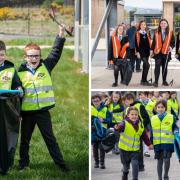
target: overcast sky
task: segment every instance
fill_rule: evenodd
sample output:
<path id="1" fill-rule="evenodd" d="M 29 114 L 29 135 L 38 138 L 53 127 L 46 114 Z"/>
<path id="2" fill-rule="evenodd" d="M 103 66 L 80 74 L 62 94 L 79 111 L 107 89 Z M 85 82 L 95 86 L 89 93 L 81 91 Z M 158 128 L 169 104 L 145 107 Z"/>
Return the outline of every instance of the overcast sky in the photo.
<path id="1" fill-rule="evenodd" d="M 139 7 L 142 8 L 148 8 L 161 9 L 162 7 L 162 0 L 125 0 L 125 6 Z"/>

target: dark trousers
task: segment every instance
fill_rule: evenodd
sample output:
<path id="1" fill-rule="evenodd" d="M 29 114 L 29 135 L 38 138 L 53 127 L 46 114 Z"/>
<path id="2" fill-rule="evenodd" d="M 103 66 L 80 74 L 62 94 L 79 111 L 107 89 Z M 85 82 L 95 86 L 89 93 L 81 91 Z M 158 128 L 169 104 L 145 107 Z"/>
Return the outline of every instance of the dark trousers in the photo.
<path id="1" fill-rule="evenodd" d="M 142 58 L 143 66 L 142 77 L 141 81 L 144 82 L 148 81 L 147 80 L 147 77 L 150 66 L 149 62 L 148 61 L 148 57 L 144 57 Z"/>
<path id="2" fill-rule="evenodd" d="M 19 163 L 23 165 L 28 165 L 29 163 L 29 146 L 32 134 L 34 130 L 36 123 L 38 127 L 45 142 L 51 156 L 55 163 L 60 166 L 65 164 L 63 157 L 61 153 L 58 145 L 54 136 L 52 129 L 51 117 L 49 111 L 45 111 L 43 112 L 37 113 L 29 115 L 22 115 L 21 132 L 20 154 L 20 159 Z"/>
<path id="3" fill-rule="evenodd" d="M 168 61 L 166 63 L 166 58 L 167 57 L 163 56 L 160 58 L 155 60 L 155 71 L 154 69 L 155 77 L 155 82 L 158 83 L 160 72 L 160 68 L 162 65 L 162 74 L 163 82 L 167 81 L 166 80 L 167 75 L 167 71 Z"/>
<path id="4" fill-rule="evenodd" d="M 137 58 L 137 56 L 135 54 L 135 49 L 130 49 L 130 61 L 132 66 L 133 72 L 135 68 L 135 62 L 136 64 L 136 70 L 140 70 L 140 66 L 141 60 Z"/>
<path id="5" fill-rule="evenodd" d="M 138 180 L 139 164 L 138 157 L 139 159 L 139 151 L 125 151 L 121 149 L 120 150 L 120 156 L 121 162 L 123 165 L 123 174 L 128 174 L 130 166 L 130 162 L 132 165 L 132 174 L 133 180 Z"/>
<path id="6" fill-rule="evenodd" d="M 105 156 L 105 152 L 102 147 L 101 145 L 101 141 L 97 141 L 93 143 L 93 156 L 96 164 L 99 164 L 100 161 L 100 164 L 104 164 Z"/>
<path id="7" fill-rule="evenodd" d="M 120 71 L 121 81 L 122 83 L 123 79 L 123 73 L 124 75 L 123 70 L 123 65 L 114 65 L 114 75 L 115 83 L 118 83 L 119 70 Z"/>
<path id="8" fill-rule="evenodd" d="M 140 141 L 140 147 L 139 160 L 139 168 L 142 169 L 144 168 L 144 161 L 143 148 L 143 143 L 141 139 Z"/>

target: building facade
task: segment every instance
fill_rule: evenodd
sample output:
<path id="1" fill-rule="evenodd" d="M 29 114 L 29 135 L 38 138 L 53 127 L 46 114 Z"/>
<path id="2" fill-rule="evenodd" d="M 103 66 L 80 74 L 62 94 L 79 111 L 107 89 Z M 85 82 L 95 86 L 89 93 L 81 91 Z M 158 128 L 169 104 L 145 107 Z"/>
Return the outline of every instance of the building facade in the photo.
<path id="1" fill-rule="evenodd" d="M 179 28 L 180 30 L 180 22 L 177 21 L 178 18 L 176 17 L 180 16 L 180 0 L 162 0 L 163 4 L 163 18 L 166 18 L 168 21 L 171 29 L 174 29 L 176 32 Z"/>

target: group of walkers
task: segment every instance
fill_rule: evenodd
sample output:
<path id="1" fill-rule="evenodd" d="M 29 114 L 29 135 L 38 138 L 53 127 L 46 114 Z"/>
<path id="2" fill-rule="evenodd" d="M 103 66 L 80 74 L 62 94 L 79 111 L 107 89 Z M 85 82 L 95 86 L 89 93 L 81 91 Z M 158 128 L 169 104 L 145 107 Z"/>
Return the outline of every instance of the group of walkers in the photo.
<path id="1" fill-rule="evenodd" d="M 129 60 L 131 64 L 132 73 L 136 70 L 136 72 L 141 72 L 140 64 L 143 63 L 142 76 L 140 82 L 141 85 L 146 86 L 151 86 L 158 87 L 158 83 L 160 74 L 160 69 L 162 65 L 162 86 L 168 86 L 169 84 L 167 81 L 167 73 L 168 63 L 171 59 L 172 50 L 176 45 L 175 56 L 180 61 L 180 32 L 177 33 L 175 42 L 175 37 L 173 31 L 169 27 L 168 21 L 165 19 L 161 19 L 157 29 L 154 34 L 152 38 L 145 21 L 140 21 L 137 28 L 133 20 L 130 28 L 125 31 L 124 24 L 118 25 L 116 29 L 111 33 L 111 36 L 108 51 L 108 58 L 109 64 L 113 64 L 114 70 L 114 81 L 112 87 L 118 86 L 118 82 L 119 70 L 120 72 L 120 79 L 119 83 L 128 85 L 124 81 L 124 64 Z M 147 78 L 150 66 L 151 58 L 155 59 L 154 82 L 150 82 Z"/>
<path id="2" fill-rule="evenodd" d="M 164 91 L 160 92 L 156 91 L 152 92 L 144 91 L 134 92 L 123 92 L 116 91 L 107 93 L 104 92 L 92 95 L 91 100 L 91 140 L 93 148 L 94 168 L 98 168 L 105 169 L 105 151 L 102 145 L 102 141 L 105 137 L 109 129 L 113 129 L 118 134 L 117 142 L 116 142 L 112 151 L 113 154 L 120 154 L 121 162 L 123 166 L 122 173 L 122 180 L 127 180 L 131 162 L 132 166 L 132 176 L 133 180 L 138 180 L 138 172 L 145 171 L 145 167 L 144 156 L 150 157 L 149 149 L 154 149 L 154 157 L 157 161 L 157 174 L 158 180 L 169 180 L 168 174 L 170 166 L 170 160 L 171 156 L 174 151 L 174 136 L 179 136 L 179 129 L 176 123 L 178 121 L 179 111 L 179 103 L 177 99 L 177 93 L 174 91 Z M 105 135 L 100 137 L 98 133 L 100 126 L 97 126 L 97 120 L 101 124 Z M 164 176 L 162 174 L 164 166 Z"/>

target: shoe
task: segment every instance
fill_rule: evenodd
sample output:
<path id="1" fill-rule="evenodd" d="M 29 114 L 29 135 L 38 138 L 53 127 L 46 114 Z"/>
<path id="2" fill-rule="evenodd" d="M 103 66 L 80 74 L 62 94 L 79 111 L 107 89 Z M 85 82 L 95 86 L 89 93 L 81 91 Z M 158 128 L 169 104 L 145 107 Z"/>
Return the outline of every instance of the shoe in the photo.
<path id="1" fill-rule="evenodd" d="M 99 168 L 99 163 L 95 163 L 94 166 L 94 168 Z"/>
<path id="2" fill-rule="evenodd" d="M 153 85 L 154 87 L 158 87 L 158 83 L 154 82 Z"/>
<path id="3" fill-rule="evenodd" d="M 100 169 L 105 169 L 105 165 L 103 164 L 101 164 L 100 167 Z"/>
<path id="4" fill-rule="evenodd" d="M 140 84 L 144 86 L 152 86 L 152 84 L 147 81 L 143 82 L 142 80 Z"/>
<path id="5" fill-rule="evenodd" d="M 144 167 L 140 167 L 139 170 L 139 172 L 141 172 L 145 171 L 145 168 Z"/>
<path id="6" fill-rule="evenodd" d="M 142 70 L 141 69 L 137 69 L 136 72 L 141 72 Z"/>
<path id="7" fill-rule="evenodd" d="M 128 180 L 128 172 L 123 172 L 122 180 Z"/>
<path id="8" fill-rule="evenodd" d="M 165 82 L 164 80 L 163 85 L 165 86 L 169 86 L 169 85 L 166 80 Z"/>
<path id="9" fill-rule="evenodd" d="M 144 155 L 146 157 L 150 157 L 150 156 L 149 152 L 145 152 Z"/>
<path id="10" fill-rule="evenodd" d="M 23 170 L 29 167 L 29 165 L 25 164 L 19 164 L 18 169 L 19 170 Z"/>
<path id="11" fill-rule="evenodd" d="M 113 87 L 117 87 L 117 83 L 113 83 L 112 86 Z"/>
<path id="12" fill-rule="evenodd" d="M 65 164 L 61 165 L 59 165 L 59 167 L 61 170 L 61 171 L 65 172 L 69 172 L 70 171 L 69 167 Z"/>

